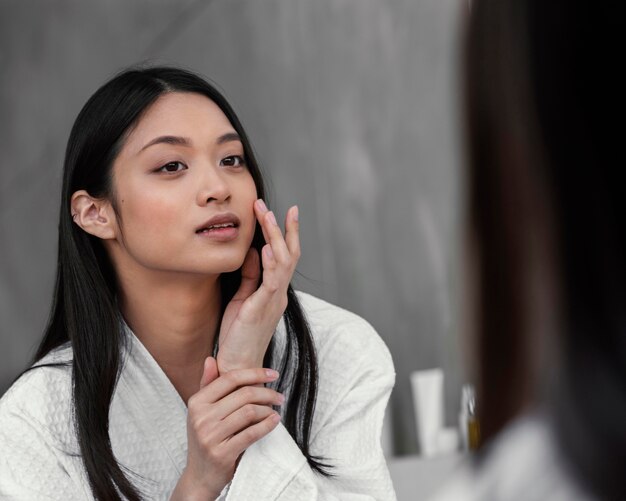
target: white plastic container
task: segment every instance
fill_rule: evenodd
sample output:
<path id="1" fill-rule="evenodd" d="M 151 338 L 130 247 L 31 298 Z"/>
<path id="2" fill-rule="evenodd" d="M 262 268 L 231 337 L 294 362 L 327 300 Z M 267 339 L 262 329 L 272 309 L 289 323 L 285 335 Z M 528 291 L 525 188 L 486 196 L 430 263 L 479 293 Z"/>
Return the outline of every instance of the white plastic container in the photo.
<path id="1" fill-rule="evenodd" d="M 443 393 L 443 369 L 435 369 L 413 372 L 410 377 L 411 383 L 418 438 L 422 454 L 427 457 L 437 455 L 439 448 L 438 437 L 440 431 L 443 427 L 444 408 Z"/>

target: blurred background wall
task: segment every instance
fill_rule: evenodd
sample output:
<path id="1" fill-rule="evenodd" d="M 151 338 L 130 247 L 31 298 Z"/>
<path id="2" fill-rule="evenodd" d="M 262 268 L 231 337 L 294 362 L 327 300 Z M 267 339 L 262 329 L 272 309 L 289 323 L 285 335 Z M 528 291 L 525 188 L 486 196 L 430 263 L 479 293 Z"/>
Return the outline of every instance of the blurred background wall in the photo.
<path id="1" fill-rule="evenodd" d="M 270 202 L 280 215 L 294 202 L 300 205 L 303 253 L 295 286 L 360 314 L 370 321 L 389 345 L 398 375 L 388 415 L 396 455 L 417 451 L 409 378 L 412 370 L 441 367 L 445 370 L 447 422 L 455 423 L 461 384 L 465 379 L 459 345 L 460 198 L 457 63 L 459 18 L 463 10 L 463 0 L 118 0 L 91 2 L 78 0 L 0 0 L 0 395 L 29 360 L 45 325 L 54 280 L 56 234 L 63 153 L 72 122 L 88 97 L 107 79 L 127 65 L 146 60 L 181 65 L 203 73 L 219 85 L 239 113 L 270 181 Z"/>

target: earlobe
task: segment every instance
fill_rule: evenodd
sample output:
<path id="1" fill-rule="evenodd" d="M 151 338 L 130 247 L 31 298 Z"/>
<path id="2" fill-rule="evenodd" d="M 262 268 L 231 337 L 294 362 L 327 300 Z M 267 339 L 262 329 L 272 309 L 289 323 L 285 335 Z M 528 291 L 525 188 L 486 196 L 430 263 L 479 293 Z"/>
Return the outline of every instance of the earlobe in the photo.
<path id="1" fill-rule="evenodd" d="M 71 200 L 71 212 L 73 222 L 80 227 L 86 232 L 104 240 L 115 238 L 115 216 L 109 201 L 105 199 L 101 199 L 93 198 L 86 190 L 79 190 L 72 195 Z"/>

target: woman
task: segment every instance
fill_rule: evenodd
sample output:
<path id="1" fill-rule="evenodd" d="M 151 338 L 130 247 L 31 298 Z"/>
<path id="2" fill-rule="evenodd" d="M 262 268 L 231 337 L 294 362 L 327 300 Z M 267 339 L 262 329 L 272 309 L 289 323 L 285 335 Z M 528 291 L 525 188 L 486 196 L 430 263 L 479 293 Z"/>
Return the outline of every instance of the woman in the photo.
<path id="1" fill-rule="evenodd" d="M 442 499 L 523 500 L 624 499 L 626 452 L 626 316 L 626 209 L 621 176 L 623 168 L 623 130 L 612 118 L 624 116 L 624 73 L 612 70 L 622 57 L 622 41 L 626 27 L 626 7 L 623 1 L 589 3 L 554 0 L 475 0 L 472 4 L 466 48 L 466 97 L 468 125 L 471 253 L 475 282 L 478 369 L 482 428 L 487 441 L 476 471 L 457 483 Z"/>
<path id="2" fill-rule="evenodd" d="M 289 283 L 300 254 L 297 206 L 288 210 L 284 238 L 272 212 L 265 207 L 263 181 L 243 128 L 226 100 L 198 75 L 171 67 L 126 70 L 101 87 L 88 101 L 75 122 L 67 147 L 60 218 L 57 279 L 50 321 L 32 367 L 17 380 L 0 402 L 0 497 L 11 499 L 282 499 L 393 499 L 394 495 L 379 443 L 384 408 L 395 379 L 389 352 L 372 328 L 359 317 L 305 294 L 295 293 Z"/>

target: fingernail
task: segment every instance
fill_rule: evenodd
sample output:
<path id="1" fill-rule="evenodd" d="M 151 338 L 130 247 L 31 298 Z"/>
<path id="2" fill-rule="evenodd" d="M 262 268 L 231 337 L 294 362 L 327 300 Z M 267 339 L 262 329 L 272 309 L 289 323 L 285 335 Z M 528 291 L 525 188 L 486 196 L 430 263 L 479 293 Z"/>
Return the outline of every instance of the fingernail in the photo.
<path id="1" fill-rule="evenodd" d="M 281 418 L 279 414 L 277 413 L 276 413 L 270 417 L 274 423 L 276 423 L 280 422 Z"/>
<path id="2" fill-rule="evenodd" d="M 283 404 L 285 400 L 285 396 L 284 395 L 279 393 L 277 400 L 278 400 L 280 406 L 281 405 Z"/>
<path id="3" fill-rule="evenodd" d="M 272 369 L 265 369 L 265 372 L 268 377 L 270 377 L 277 378 L 279 375 L 280 374 L 276 371 Z"/>
<path id="4" fill-rule="evenodd" d="M 262 199 L 258 199 L 256 202 L 259 209 L 263 212 L 267 212 L 267 207 L 265 203 Z"/>
<path id="5" fill-rule="evenodd" d="M 297 205 L 295 205 L 292 213 L 293 215 L 293 220 L 295 221 L 299 221 L 299 209 Z"/>
<path id="6" fill-rule="evenodd" d="M 272 211 L 268 212 L 266 217 L 268 218 L 271 224 L 276 225 L 277 225 L 277 222 L 275 217 Z"/>

